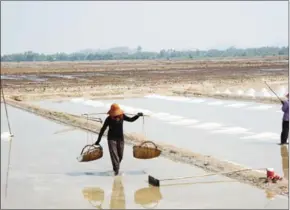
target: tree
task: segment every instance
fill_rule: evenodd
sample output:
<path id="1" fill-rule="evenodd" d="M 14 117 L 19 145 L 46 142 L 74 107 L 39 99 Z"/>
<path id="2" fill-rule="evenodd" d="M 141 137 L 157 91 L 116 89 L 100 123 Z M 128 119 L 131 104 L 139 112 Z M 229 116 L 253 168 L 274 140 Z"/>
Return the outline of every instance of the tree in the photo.
<path id="1" fill-rule="evenodd" d="M 137 47 L 137 52 L 140 53 L 141 53 L 142 49 L 142 47 L 140 46 Z"/>
<path id="2" fill-rule="evenodd" d="M 191 59 L 195 57 L 203 58 L 208 57 L 222 57 L 245 56 L 249 57 L 260 56 L 288 56 L 289 52 L 289 46 L 281 47 L 266 47 L 256 48 L 238 49 L 234 47 L 229 48 L 225 50 L 221 50 L 213 49 L 205 51 L 200 50 L 196 49 L 196 51 L 179 51 L 172 49 L 163 49 L 159 52 L 148 52 L 142 51 L 142 47 L 138 45 L 136 53 L 122 52 L 116 52 L 100 51 L 96 53 L 90 52 L 79 52 L 67 54 L 67 53 L 44 54 L 34 53 L 36 52 L 29 51 L 22 53 L 2 55 L 0 60 L 3 62 L 12 62 L 35 61 L 66 61 L 97 60 L 114 60 L 137 59 L 168 59 L 172 58 L 181 59 Z"/>

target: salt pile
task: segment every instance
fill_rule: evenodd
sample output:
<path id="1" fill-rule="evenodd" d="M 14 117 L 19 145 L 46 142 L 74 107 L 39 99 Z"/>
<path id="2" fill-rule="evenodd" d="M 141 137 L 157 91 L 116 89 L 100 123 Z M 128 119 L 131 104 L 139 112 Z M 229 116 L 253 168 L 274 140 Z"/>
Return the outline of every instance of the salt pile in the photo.
<path id="1" fill-rule="evenodd" d="M 278 94 L 278 96 L 283 97 L 287 94 L 287 89 L 283 86 L 279 89 Z"/>
<path id="2" fill-rule="evenodd" d="M 224 94 L 230 95 L 231 93 L 232 92 L 228 89 L 227 88 L 224 92 Z"/>
<path id="3" fill-rule="evenodd" d="M 72 97 L 71 102 L 75 103 L 79 103 L 85 101 L 83 98 L 73 98 Z"/>
<path id="4" fill-rule="evenodd" d="M 252 89 L 247 90 L 246 93 L 247 96 L 255 97 L 256 90 L 255 92 L 255 90 L 251 88 Z"/>
<path id="5" fill-rule="evenodd" d="M 265 88 L 264 87 L 261 91 L 263 97 L 271 97 L 271 95 L 267 89 Z"/>
<path id="6" fill-rule="evenodd" d="M 240 96 L 243 95 L 244 95 L 244 91 L 243 90 L 239 90 L 235 93 Z"/>

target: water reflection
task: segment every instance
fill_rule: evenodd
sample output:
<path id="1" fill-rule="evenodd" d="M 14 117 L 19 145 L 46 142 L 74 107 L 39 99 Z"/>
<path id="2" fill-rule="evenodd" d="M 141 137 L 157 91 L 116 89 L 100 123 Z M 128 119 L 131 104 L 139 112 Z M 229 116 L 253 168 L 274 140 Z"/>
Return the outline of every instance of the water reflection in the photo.
<path id="1" fill-rule="evenodd" d="M 156 208 L 159 203 L 163 198 L 163 197 L 160 191 L 160 187 L 155 187 L 149 184 L 149 187 L 143 188 L 140 189 L 135 192 L 134 197 L 135 203 L 140 205 L 144 208 L 148 209 L 152 209 Z M 167 187 L 188 185 L 201 184 L 208 184 L 223 183 L 238 182 L 235 180 L 227 180 L 223 181 L 209 181 L 203 182 L 205 181 L 199 182 L 191 182 L 177 183 L 162 185 L 162 187 Z"/>
<path id="2" fill-rule="evenodd" d="M 134 195 L 134 199 L 135 203 L 140 205 L 145 208 L 150 209 L 152 209 L 156 207 L 159 203 L 162 198 L 162 195 L 159 187 L 154 187 L 150 185 L 148 186 L 150 187 L 142 188 L 136 191 Z"/>
<path id="3" fill-rule="evenodd" d="M 93 187 L 86 187 L 88 188 L 84 188 L 82 192 L 84 196 L 85 199 L 89 201 L 92 205 L 93 206 L 98 209 L 103 209 L 102 206 L 102 205 L 104 201 L 104 190 L 100 188 L 96 187 L 92 188 Z"/>
<path id="4" fill-rule="evenodd" d="M 280 149 L 281 149 L 282 166 L 283 170 L 283 174 L 285 179 L 289 180 L 289 157 L 288 146 L 286 145 L 282 145 Z"/>
<path id="5" fill-rule="evenodd" d="M 268 189 L 265 191 L 267 199 L 272 200 L 274 199 L 277 194 L 275 192 Z"/>
<path id="6" fill-rule="evenodd" d="M 206 181 L 192 182 L 176 183 L 162 185 L 160 185 L 164 187 L 175 186 L 180 186 L 184 185 L 188 186 L 189 185 L 204 184 L 211 184 L 224 183 L 239 182 L 236 180 L 220 180 L 218 181 Z"/>
<path id="7" fill-rule="evenodd" d="M 113 186 L 112 189 L 112 193 L 110 203 L 110 209 L 126 209 L 126 205 L 124 189 L 122 181 L 122 176 L 118 176 L 114 178 Z"/>
<path id="8" fill-rule="evenodd" d="M 126 209 L 126 203 L 124 189 L 121 176 L 118 176 L 114 178 L 114 182 L 113 182 L 111 198 L 110 203 L 110 209 Z M 95 187 L 90 187 L 88 188 L 84 188 L 82 192 L 83 192 L 84 198 L 89 201 L 92 205 L 93 206 L 98 209 L 103 209 L 102 205 L 104 201 L 104 192 L 101 188 Z"/>
<path id="9" fill-rule="evenodd" d="M 145 209 L 155 209 L 163 198 L 161 191 L 161 187 L 154 187 L 149 184 L 148 187 L 146 187 L 136 190 L 134 194 L 134 202 L 139 205 Z M 109 204 L 109 209 L 126 209 L 126 200 L 122 177 L 123 176 L 114 177 L 111 196 Z M 96 187 L 88 187 L 83 189 L 84 198 L 90 202 L 92 206 L 98 209 L 105 209 L 103 205 L 105 198 L 105 194 L 102 188 Z M 219 180 L 215 181 L 207 181 L 189 182 L 161 185 L 166 188 L 169 187 L 179 186 L 201 184 L 210 184 L 227 183 L 231 183 L 238 182 L 235 180 Z M 270 201 L 274 199 L 277 194 L 269 190 L 265 190 L 266 196 Z M 270 204 L 268 201 L 266 205 Z"/>
<path id="10" fill-rule="evenodd" d="M 268 189 L 264 192 L 266 193 L 266 197 L 268 200 L 266 203 L 264 207 L 265 210 L 275 198 L 277 195 L 276 193 Z"/>
<path id="11" fill-rule="evenodd" d="M 16 80 L 23 80 L 21 79 L 27 80 L 39 82 L 47 81 L 47 79 L 45 78 L 40 78 L 39 76 L 35 75 L 1 75 L 1 79 Z"/>

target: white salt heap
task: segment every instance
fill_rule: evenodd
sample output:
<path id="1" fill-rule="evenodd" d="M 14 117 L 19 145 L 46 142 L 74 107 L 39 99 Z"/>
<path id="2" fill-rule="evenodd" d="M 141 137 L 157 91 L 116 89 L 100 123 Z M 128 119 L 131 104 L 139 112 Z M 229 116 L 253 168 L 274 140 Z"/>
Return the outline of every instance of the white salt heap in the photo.
<path id="1" fill-rule="evenodd" d="M 255 90 L 251 88 L 252 89 L 247 90 L 246 93 L 247 96 L 255 97 L 256 90 L 255 92 Z"/>
<path id="2" fill-rule="evenodd" d="M 243 90 L 239 90 L 235 93 L 240 96 L 243 95 L 244 95 L 244 91 Z"/>
<path id="3" fill-rule="evenodd" d="M 227 88 L 224 92 L 224 94 L 230 95 L 231 93 L 232 92 L 228 89 Z"/>
<path id="4" fill-rule="evenodd" d="M 278 92 L 278 96 L 283 97 L 287 94 L 287 89 L 283 86 L 281 87 L 280 88 Z"/>
<path id="5" fill-rule="evenodd" d="M 271 97 L 272 96 L 266 88 L 262 88 L 261 92 L 263 97 Z"/>

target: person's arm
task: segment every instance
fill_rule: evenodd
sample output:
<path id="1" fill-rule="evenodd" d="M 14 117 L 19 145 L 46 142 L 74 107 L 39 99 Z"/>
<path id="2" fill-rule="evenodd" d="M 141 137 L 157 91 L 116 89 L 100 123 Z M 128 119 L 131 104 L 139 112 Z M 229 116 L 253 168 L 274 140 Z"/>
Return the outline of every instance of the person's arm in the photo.
<path id="1" fill-rule="evenodd" d="M 287 112 L 289 109 L 289 102 L 288 101 L 284 101 L 282 108 L 283 113 L 284 112 Z"/>
<path id="2" fill-rule="evenodd" d="M 140 116 L 143 116 L 143 113 L 138 113 L 138 114 L 134 116 L 131 118 L 124 114 L 123 117 L 124 121 L 133 122 L 137 120 Z"/>
<path id="3" fill-rule="evenodd" d="M 100 132 L 97 140 L 95 143 L 95 145 L 99 145 L 100 142 L 103 135 L 103 134 L 107 128 L 109 123 L 109 117 L 107 117 L 101 129 L 100 128 Z"/>

